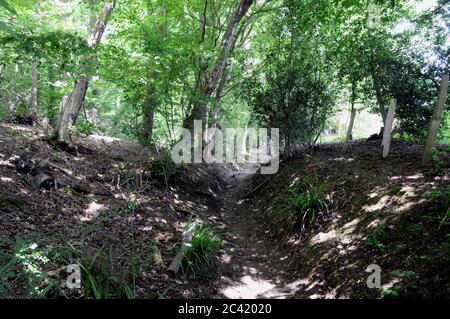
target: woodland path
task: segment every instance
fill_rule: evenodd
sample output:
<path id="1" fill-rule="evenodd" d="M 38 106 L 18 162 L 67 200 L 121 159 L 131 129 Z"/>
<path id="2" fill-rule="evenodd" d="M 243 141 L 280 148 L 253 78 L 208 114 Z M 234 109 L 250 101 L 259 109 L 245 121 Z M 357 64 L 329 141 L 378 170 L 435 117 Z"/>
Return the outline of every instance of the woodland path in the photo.
<path id="1" fill-rule="evenodd" d="M 257 170 L 253 167 L 247 167 L 238 171 L 233 171 L 225 169 L 219 170 L 226 185 L 219 197 L 219 207 L 220 215 L 226 226 L 225 243 L 225 252 L 222 256 L 219 271 L 220 278 L 217 289 L 219 298 L 244 298 L 248 299 L 259 298 L 292 298 L 297 289 L 298 282 L 291 283 L 285 279 L 290 257 L 289 252 L 283 251 L 268 235 L 261 227 L 261 218 L 250 207 L 251 200 L 242 198 L 251 190 L 251 179 Z"/>

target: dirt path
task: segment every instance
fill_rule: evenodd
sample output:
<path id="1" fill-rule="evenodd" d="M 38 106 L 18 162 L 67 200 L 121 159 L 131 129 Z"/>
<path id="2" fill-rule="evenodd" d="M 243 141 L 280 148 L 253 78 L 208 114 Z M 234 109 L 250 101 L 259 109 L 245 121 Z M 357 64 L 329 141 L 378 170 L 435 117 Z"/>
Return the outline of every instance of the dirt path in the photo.
<path id="1" fill-rule="evenodd" d="M 226 175 L 222 177 L 226 182 L 226 188 L 220 197 L 220 212 L 221 218 L 227 226 L 226 241 L 226 252 L 222 257 L 220 270 L 221 274 L 218 290 L 220 298 L 287 298 L 292 297 L 296 290 L 298 283 L 285 282 L 285 273 L 290 257 L 287 253 L 279 249 L 275 243 L 270 240 L 261 228 L 260 221 L 250 207 L 250 200 L 242 199 L 251 189 L 251 178 L 256 170 L 250 167 L 239 171 L 222 170 Z"/>

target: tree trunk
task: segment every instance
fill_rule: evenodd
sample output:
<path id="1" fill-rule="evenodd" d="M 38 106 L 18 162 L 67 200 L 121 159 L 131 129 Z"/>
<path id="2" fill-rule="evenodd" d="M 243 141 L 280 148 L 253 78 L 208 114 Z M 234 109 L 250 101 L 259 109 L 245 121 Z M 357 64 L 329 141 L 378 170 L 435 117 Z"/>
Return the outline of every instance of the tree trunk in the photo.
<path id="1" fill-rule="evenodd" d="M 387 118 L 382 91 L 381 85 L 380 85 L 377 72 L 377 67 L 375 59 L 372 53 L 371 60 L 371 74 L 375 89 L 377 103 L 379 108 L 380 113 L 381 117 L 382 115 L 383 127 L 385 127 Z"/>
<path id="2" fill-rule="evenodd" d="M 393 98 L 391 101 L 387 116 L 384 130 L 383 135 L 382 145 L 383 151 L 382 157 L 385 158 L 388 156 L 389 152 L 390 144 L 391 142 L 392 128 L 395 112 L 397 100 Z"/>
<path id="3" fill-rule="evenodd" d="M 30 110 L 28 115 L 34 122 L 37 118 L 38 106 L 38 74 L 37 63 L 33 61 L 32 68 L 32 84 L 31 93 L 30 106 Z"/>
<path id="4" fill-rule="evenodd" d="M 356 115 L 356 109 L 354 106 L 354 99 L 352 102 L 352 106 L 350 122 L 348 129 L 346 138 L 344 144 L 343 143 L 342 153 L 346 153 L 348 149 L 350 138 L 351 140 L 352 132 Z"/>
<path id="5" fill-rule="evenodd" d="M 87 75 L 83 75 L 75 82 L 74 89 L 67 102 L 68 103 L 60 103 L 63 107 L 58 130 L 58 138 L 59 142 L 72 146 L 73 144 L 70 134 L 70 129 L 76 122 L 80 110 L 84 102 L 89 83 L 89 78 Z M 116 3 L 116 1 L 113 1 L 104 5 L 101 13 L 88 39 L 88 43 L 89 47 L 94 48 L 98 46 L 100 42 Z M 86 57 L 85 62 L 81 67 L 82 70 L 88 70 L 88 63 L 93 61 L 91 57 Z"/>
<path id="6" fill-rule="evenodd" d="M 147 96 L 144 103 L 143 112 L 144 119 L 143 124 L 143 142 L 146 144 L 150 142 L 151 142 L 153 136 L 154 118 L 154 114 L 155 104 L 154 99 L 153 97 L 156 91 L 155 87 L 154 85 L 150 85 L 147 92 Z"/>
<path id="7" fill-rule="evenodd" d="M 153 137 L 154 123 L 154 114 L 158 107 L 158 101 L 156 97 L 157 90 L 155 82 L 159 76 L 159 72 L 153 72 L 149 71 L 147 77 L 149 81 L 153 76 L 153 83 L 149 84 L 147 90 L 146 94 L 146 98 L 143 105 L 143 132 L 142 136 L 144 145 L 145 144 L 151 143 Z M 161 42 L 164 40 L 167 30 L 167 25 L 164 21 L 159 27 L 159 39 Z M 160 10 L 160 15 L 167 16 L 168 8 L 167 3 L 162 3 Z M 158 43 L 157 45 L 157 51 L 161 54 L 163 54 L 161 47 Z"/>
<path id="8" fill-rule="evenodd" d="M 441 87 L 436 107 L 433 114 L 430 125 L 425 145 L 425 147 L 422 159 L 422 164 L 426 164 L 430 162 L 432 158 L 433 149 L 436 143 L 438 133 L 440 124 L 443 118 L 444 108 L 447 99 L 449 86 L 449 75 L 447 74 L 442 75 Z"/>
<path id="9" fill-rule="evenodd" d="M 219 121 L 221 116 L 220 115 L 220 101 L 222 97 L 223 92 L 227 84 L 229 78 L 229 74 L 231 71 L 229 67 L 223 74 L 218 86 L 215 97 L 214 103 L 214 107 L 212 121 L 212 125 L 213 127 L 217 127 Z"/>
<path id="10" fill-rule="evenodd" d="M 206 78 L 204 82 L 204 85 L 200 86 L 200 99 L 194 103 L 192 112 L 185 122 L 185 127 L 193 127 L 194 120 L 202 119 L 203 121 L 207 120 L 209 114 L 208 109 L 209 100 L 210 100 L 218 85 L 227 66 L 228 60 L 233 51 L 237 39 L 236 35 L 238 31 L 238 26 L 243 18 L 249 10 L 254 0 L 240 0 L 240 1 L 227 28 L 222 40 L 221 49 L 218 58 L 212 71 Z"/>

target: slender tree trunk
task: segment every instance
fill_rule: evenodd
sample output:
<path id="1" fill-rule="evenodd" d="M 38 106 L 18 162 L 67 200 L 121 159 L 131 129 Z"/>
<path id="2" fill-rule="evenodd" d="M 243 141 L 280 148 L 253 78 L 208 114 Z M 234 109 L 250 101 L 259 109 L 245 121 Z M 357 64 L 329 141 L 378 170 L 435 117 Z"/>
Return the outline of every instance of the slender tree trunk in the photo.
<path id="1" fill-rule="evenodd" d="M 384 130 L 383 135 L 382 145 L 383 151 L 382 157 L 385 158 L 388 156 L 391 141 L 392 129 L 395 112 L 397 100 L 393 98 L 391 101 L 387 116 Z"/>
<path id="2" fill-rule="evenodd" d="M 377 103 L 379 108 L 380 115 L 382 116 L 383 126 L 384 128 L 386 125 L 386 121 L 387 117 L 386 110 L 384 104 L 384 100 L 381 87 L 378 76 L 377 71 L 377 65 L 374 57 L 372 53 L 371 60 L 371 74 L 375 89 Z"/>
<path id="3" fill-rule="evenodd" d="M 351 140 L 352 132 L 356 115 L 356 109 L 354 106 L 354 101 L 352 101 L 352 106 L 350 122 L 348 129 L 346 138 L 344 144 L 343 143 L 342 153 L 346 153 L 348 149 L 350 138 Z"/>
<path id="4" fill-rule="evenodd" d="M 343 145 L 342 152 L 342 153 L 346 153 L 348 149 L 349 143 L 350 139 L 351 141 L 352 132 L 356 115 L 355 103 L 356 95 L 356 90 L 354 82 L 352 85 L 351 108 L 351 116 L 349 125 L 346 138 Z"/>
<path id="5" fill-rule="evenodd" d="M 154 112 L 155 106 L 154 99 L 153 97 L 156 91 L 155 87 L 154 85 L 150 85 L 147 92 L 147 96 L 144 103 L 143 114 L 144 118 L 143 127 L 143 135 L 144 143 L 147 143 L 151 141 L 153 136 L 154 118 Z"/>
<path id="6" fill-rule="evenodd" d="M 30 109 L 28 117 L 29 116 L 34 122 L 37 118 L 38 112 L 38 74 L 37 63 L 33 61 L 32 68 L 32 86 L 31 90 Z"/>
<path id="7" fill-rule="evenodd" d="M 146 96 L 143 107 L 143 118 L 144 116 L 143 125 L 143 142 L 146 144 L 151 142 L 153 137 L 154 123 L 154 114 L 158 107 L 158 104 L 156 96 L 157 90 L 155 82 L 159 76 L 159 72 L 153 72 L 153 73 L 149 71 L 147 78 L 153 77 L 153 83 L 149 84 L 147 89 Z M 166 23 L 162 23 L 159 27 L 159 40 L 163 41 L 165 37 L 167 27 Z M 163 3 L 160 10 L 160 15 L 167 15 L 168 10 L 167 3 Z M 157 51 L 161 54 L 163 53 L 160 45 L 158 43 L 157 47 Z"/>
<path id="8" fill-rule="evenodd" d="M 189 127 L 193 127 L 193 121 L 197 119 L 207 120 L 209 114 L 208 109 L 209 102 L 213 94 L 216 90 L 220 80 L 227 66 L 229 57 L 233 52 L 237 36 L 238 28 L 241 21 L 249 10 L 254 0 L 240 0 L 231 20 L 223 37 L 220 52 L 215 64 L 211 72 L 206 78 L 203 85 L 200 88 L 200 99 L 194 103 L 193 109 L 189 117 L 185 121 L 185 126 Z"/>
<path id="9" fill-rule="evenodd" d="M 443 118 L 444 108 L 448 96 L 449 82 L 449 75 L 445 73 L 442 77 L 440 91 L 436 107 L 433 114 L 429 128 L 424 151 L 422 159 L 422 164 L 426 164 L 430 162 L 432 158 L 432 152 L 436 142 L 440 124 Z"/>
<path id="10" fill-rule="evenodd" d="M 74 89 L 67 102 L 61 104 L 63 108 L 58 130 L 58 138 L 59 142 L 72 146 L 73 144 L 70 134 L 70 129 L 76 122 L 80 110 L 84 102 L 89 83 L 89 78 L 87 75 L 83 75 L 75 82 Z M 115 0 L 104 5 L 101 13 L 89 37 L 88 42 L 89 47 L 94 48 L 98 46 L 100 42 L 116 3 Z M 92 62 L 92 57 L 86 57 L 84 65 L 81 66 L 81 69 L 87 71 L 88 69 L 88 63 Z"/>
<path id="11" fill-rule="evenodd" d="M 217 127 L 219 119 L 220 119 L 220 101 L 224 90 L 227 84 L 229 78 L 229 74 L 231 71 L 229 67 L 223 74 L 216 91 L 215 99 L 214 103 L 213 120 L 212 127 Z"/>

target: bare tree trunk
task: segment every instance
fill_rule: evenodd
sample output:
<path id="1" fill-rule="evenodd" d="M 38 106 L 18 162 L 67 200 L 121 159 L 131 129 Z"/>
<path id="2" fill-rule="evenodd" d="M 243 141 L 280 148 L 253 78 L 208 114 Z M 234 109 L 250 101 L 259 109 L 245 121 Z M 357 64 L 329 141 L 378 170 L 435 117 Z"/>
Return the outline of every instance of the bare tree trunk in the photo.
<path id="1" fill-rule="evenodd" d="M 350 122 L 348 129 L 346 138 L 343 145 L 342 152 L 342 153 L 346 153 L 348 149 L 350 138 L 351 140 L 352 132 L 356 115 L 356 109 L 354 106 L 354 101 L 352 101 L 352 106 Z"/>
<path id="2" fill-rule="evenodd" d="M 30 109 L 28 117 L 29 116 L 34 122 L 37 118 L 38 112 L 38 74 L 37 63 L 33 61 L 32 68 L 32 86 L 31 90 Z"/>
<path id="3" fill-rule="evenodd" d="M 426 164 L 430 162 L 432 158 L 432 152 L 436 142 L 440 124 L 443 118 L 444 108 L 447 99 L 449 86 L 449 75 L 447 74 L 442 75 L 441 87 L 436 107 L 433 114 L 430 125 L 425 145 L 425 147 L 422 159 L 422 164 Z"/>
<path id="4" fill-rule="evenodd" d="M 73 145 L 70 134 L 70 129 L 76 122 L 80 110 L 84 102 L 89 83 L 89 76 L 83 75 L 75 82 L 74 89 L 67 102 L 68 103 L 60 103 L 63 107 L 58 130 L 58 138 L 59 142 L 66 144 L 70 146 Z M 115 0 L 104 5 L 101 13 L 89 37 L 88 42 L 89 47 L 94 48 L 98 46 L 100 42 L 116 3 Z M 90 57 L 86 57 L 86 61 L 84 65 L 80 66 L 82 70 L 88 70 L 87 63 L 92 60 Z"/>
<path id="5" fill-rule="evenodd" d="M 383 135 L 382 145 L 383 151 L 382 157 L 384 158 L 388 157 L 391 140 L 392 128 L 395 112 L 397 100 L 393 98 L 391 101 L 387 116 L 384 130 Z"/>

